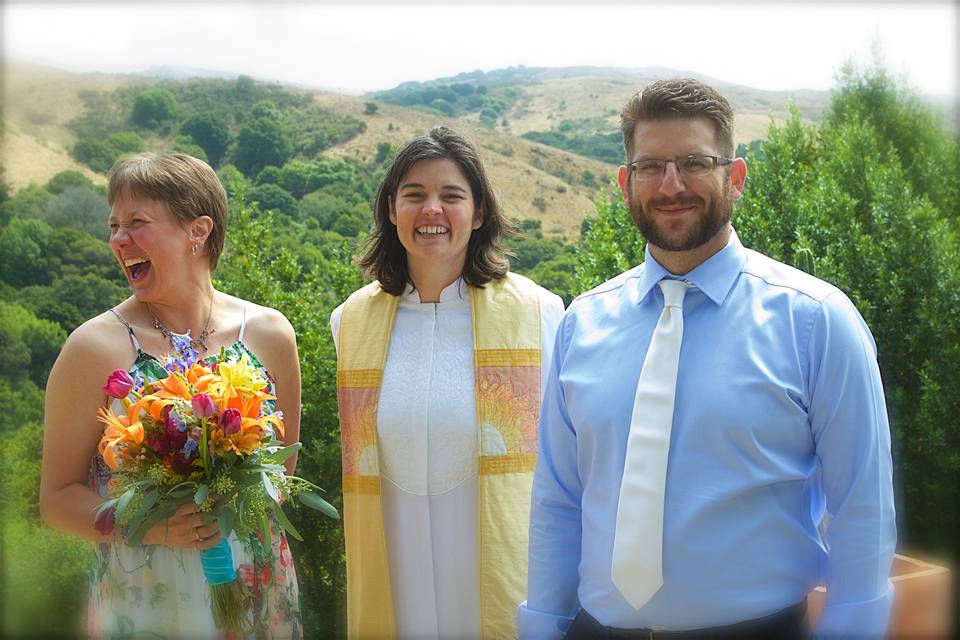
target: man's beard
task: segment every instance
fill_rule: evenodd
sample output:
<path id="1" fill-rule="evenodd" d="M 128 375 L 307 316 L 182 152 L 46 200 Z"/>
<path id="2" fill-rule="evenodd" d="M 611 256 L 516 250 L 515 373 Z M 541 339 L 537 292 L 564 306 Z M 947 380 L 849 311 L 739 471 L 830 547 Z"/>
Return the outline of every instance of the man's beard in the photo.
<path id="1" fill-rule="evenodd" d="M 632 219 L 648 243 L 667 251 L 687 251 L 695 249 L 705 244 L 717 235 L 730 221 L 735 200 L 730 196 L 730 190 L 727 186 L 723 191 L 714 197 L 709 208 L 704 208 L 704 199 L 692 194 L 671 198 L 661 197 L 651 199 L 645 206 L 630 192 L 629 207 Z M 694 224 L 680 237 L 670 233 L 667 227 L 668 221 L 655 222 L 654 217 L 646 212 L 658 206 L 666 206 L 678 204 L 685 206 L 699 206 L 701 210 Z"/>

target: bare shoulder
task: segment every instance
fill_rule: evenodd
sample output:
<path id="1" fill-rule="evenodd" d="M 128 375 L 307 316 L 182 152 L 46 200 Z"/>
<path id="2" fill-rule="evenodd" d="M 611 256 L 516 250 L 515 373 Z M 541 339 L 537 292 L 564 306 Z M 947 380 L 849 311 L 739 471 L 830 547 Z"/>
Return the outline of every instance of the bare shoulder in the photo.
<path id="1" fill-rule="evenodd" d="M 125 364 L 131 364 L 136 355 L 127 329 L 112 312 L 108 311 L 86 321 L 74 330 L 68 337 L 61 352 L 61 358 L 117 362 L 130 361 Z"/>
<path id="2" fill-rule="evenodd" d="M 231 302 L 242 308 L 246 318 L 243 339 L 244 344 L 252 350 L 264 363 L 270 369 L 271 365 L 296 356 L 296 334 L 291 324 L 283 314 L 275 309 L 237 298 L 231 296 Z"/>
<path id="3" fill-rule="evenodd" d="M 111 372 L 117 369 L 128 369 L 133 363 L 136 357 L 136 352 L 132 345 L 126 328 L 113 313 L 108 311 L 85 322 L 72 332 L 67 339 L 52 369 L 47 389 L 59 393 L 64 385 L 85 394 L 100 387 Z"/>

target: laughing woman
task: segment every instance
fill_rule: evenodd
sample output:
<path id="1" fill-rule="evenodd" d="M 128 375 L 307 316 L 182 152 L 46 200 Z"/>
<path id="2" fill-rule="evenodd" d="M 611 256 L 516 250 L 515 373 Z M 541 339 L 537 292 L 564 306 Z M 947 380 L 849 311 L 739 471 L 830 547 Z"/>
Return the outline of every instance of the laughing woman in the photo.
<path id="1" fill-rule="evenodd" d="M 201 358 L 224 350 L 230 361 L 245 358 L 259 368 L 284 415 L 286 443 L 299 440 L 300 377 L 295 334 L 282 314 L 220 292 L 213 287 L 211 276 L 223 248 L 227 213 L 226 193 L 209 165 L 181 153 L 161 156 L 145 155 L 124 160 L 113 170 L 108 187 L 110 245 L 128 281 L 133 296 L 80 326 L 68 339 L 52 369 L 47 386 L 40 505 L 42 516 L 51 526 L 97 543 L 97 565 L 92 578 L 88 620 L 88 637 L 214 638 L 218 636 L 209 601 L 209 588 L 201 567 L 200 552 L 221 542 L 218 523 L 205 523 L 194 504 L 185 506 L 147 532 L 141 545 L 127 545 L 119 528 L 95 527 L 93 509 L 103 501 L 111 473 L 97 449 L 104 429 L 96 420 L 97 410 L 111 401 L 102 385 L 114 370 L 127 370 L 131 376 L 163 377 L 164 371 L 152 354 L 198 352 Z M 302 637 L 296 578 L 284 534 L 271 530 L 269 541 L 259 538 L 229 539 L 248 609 L 243 635 L 258 638 Z M 187 455 L 186 434 L 172 430 L 171 440 L 179 439 L 172 456 Z M 287 471 L 292 473 L 295 458 L 287 460 Z"/>
<path id="2" fill-rule="evenodd" d="M 563 307 L 560 297 L 511 272 L 500 246 L 504 219 L 474 145 L 451 130 L 439 126 L 400 150 L 380 185 L 375 204 L 375 229 L 360 264 L 377 280 L 354 293 L 332 313 L 331 325 L 338 352 L 338 392 L 343 458 L 344 519 L 348 578 L 348 637 L 515 637 L 514 616 L 526 588 L 526 546 L 531 480 L 536 454 L 542 371 L 547 364 Z"/>

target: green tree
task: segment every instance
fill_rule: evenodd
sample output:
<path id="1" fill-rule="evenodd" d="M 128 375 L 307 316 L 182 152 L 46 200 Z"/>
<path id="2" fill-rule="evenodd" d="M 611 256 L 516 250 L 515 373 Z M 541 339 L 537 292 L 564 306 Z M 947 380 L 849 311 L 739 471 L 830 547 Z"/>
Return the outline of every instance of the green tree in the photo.
<path id="1" fill-rule="evenodd" d="M 110 210 L 105 195 L 92 190 L 86 186 L 81 185 L 66 187 L 44 203 L 41 218 L 54 228 L 68 226 L 81 230 L 102 241 L 109 240 L 109 229 L 107 221 Z"/>
<path id="2" fill-rule="evenodd" d="M 46 189 L 52 194 L 60 194 L 66 189 L 72 187 L 83 187 L 91 191 L 96 191 L 97 188 L 92 181 L 80 172 L 72 170 L 65 170 L 56 174 L 47 182 Z"/>
<path id="3" fill-rule="evenodd" d="M 0 350 L 0 376 L 12 382 L 28 379 L 41 388 L 45 387 L 46 380 L 50 369 L 66 338 L 66 333 L 56 324 L 48 320 L 38 318 L 28 310 L 20 305 L 0 302 L 0 337 L 4 338 L 0 342 L 4 345 Z"/>
<path id="4" fill-rule="evenodd" d="M 172 92 L 162 87 L 155 87 L 143 91 L 135 97 L 131 114 L 131 120 L 137 125 L 149 129 L 156 129 L 174 118 L 176 113 L 176 100 Z"/>
<path id="5" fill-rule="evenodd" d="M 254 118 L 245 124 L 239 131 L 233 160 L 235 165 L 248 177 L 253 177 L 262 169 L 268 165 L 283 166 L 289 158 L 292 152 L 292 146 L 288 136 L 276 118 L 263 115 Z"/>
<path id="6" fill-rule="evenodd" d="M 281 187 L 275 184 L 268 183 L 258 185 L 249 191 L 249 198 L 251 203 L 257 203 L 261 211 L 277 211 L 291 217 L 296 217 L 298 210 L 298 204 L 296 199 L 287 191 Z"/>
<path id="7" fill-rule="evenodd" d="M 48 284 L 51 279 L 48 269 L 50 255 L 48 251 L 53 230 L 43 221 L 35 219 L 14 218 L 0 235 L 0 279 L 16 288 L 32 284 Z"/>
<path id="8" fill-rule="evenodd" d="M 587 291 L 644 260 L 645 241 L 636 229 L 619 193 L 604 192 L 597 203 L 597 217 L 584 219 L 581 230 L 581 240 L 578 244 L 576 252 L 577 258 L 576 275 L 579 291 Z"/>
<path id="9" fill-rule="evenodd" d="M 387 142 L 378 143 L 374 160 L 376 164 L 380 164 L 395 155 L 396 149 L 394 146 Z"/>
<path id="10" fill-rule="evenodd" d="M 80 637 L 84 635 L 80 623 L 86 604 L 88 573 L 94 561 L 90 542 L 52 530 L 40 521 L 38 511 L 43 430 L 38 420 L 31 419 L 5 429 L 5 444 L 0 449 L 0 480 L 4 489 L 4 508 L 0 517 L 0 551 L 4 559 L 4 587 L 6 592 L 17 597 L 5 604 L 4 635 L 8 637 Z"/>
<path id="11" fill-rule="evenodd" d="M 225 120 L 219 115 L 209 112 L 204 112 L 192 116 L 183 123 L 180 128 L 181 133 L 189 136 L 205 151 L 207 158 L 213 167 L 219 167 L 222 160 L 226 153 L 229 142 L 229 129 Z"/>
<path id="12" fill-rule="evenodd" d="M 562 298 L 565 305 L 569 305 L 579 292 L 578 283 L 576 275 L 577 261 L 576 257 L 572 251 L 564 251 L 545 261 L 540 263 L 526 273 L 533 280 Z"/>
<path id="13" fill-rule="evenodd" d="M 55 322 L 67 332 L 71 332 L 86 320 L 120 303 L 130 294 L 126 287 L 92 274 L 78 275 L 72 274 L 57 278 L 50 286 L 32 286 L 21 289 L 20 294 L 21 304 L 39 317 Z"/>
<path id="14" fill-rule="evenodd" d="M 221 167 L 218 172 L 218 176 L 226 191 L 228 198 L 232 199 L 236 194 L 248 191 L 252 186 L 250 181 L 233 164 L 228 164 Z"/>
<path id="15" fill-rule="evenodd" d="M 0 227 L 5 226 L 15 217 L 28 218 L 39 218 L 42 214 L 43 205 L 51 197 L 51 193 L 38 185 L 31 184 L 19 190 L 11 197 L 0 203 Z"/>
<path id="16" fill-rule="evenodd" d="M 146 149 L 146 145 L 142 138 L 134 132 L 125 131 L 112 133 L 104 139 L 83 138 L 77 141 L 72 150 L 73 156 L 96 171 L 103 172 L 109 171 L 118 159 L 127 154 L 140 152 Z"/>
<path id="17" fill-rule="evenodd" d="M 125 278 L 116 258 L 108 244 L 95 238 L 88 233 L 69 226 L 63 226 L 54 229 L 49 239 L 48 249 L 50 254 L 48 264 L 49 277 L 51 281 L 57 277 L 68 275 L 93 275 L 120 285 L 126 285 Z M 105 225 L 105 219 L 100 222 Z"/>
<path id="18" fill-rule="evenodd" d="M 748 151 L 751 175 L 736 219 L 743 242 L 773 257 L 801 267 L 805 261 L 815 274 L 841 287 L 855 303 L 876 336 L 892 431 L 895 466 L 904 488 L 898 507 L 901 543 L 959 557 L 956 511 L 943 509 L 944 504 L 956 504 L 960 495 L 955 479 L 960 473 L 960 430 L 951 427 L 960 408 L 960 342 L 960 321 L 954 311 L 960 301 L 960 249 L 955 226 L 955 209 L 941 210 L 937 202 L 951 208 L 951 188 L 931 172 L 924 176 L 922 153 L 950 168 L 950 157 L 957 158 L 958 141 L 917 97 L 896 85 L 882 69 L 874 68 L 862 73 L 845 72 L 822 127 L 804 126 L 795 111 L 784 127 L 772 127 L 761 157 Z"/>
<path id="19" fill-rule="evenodd" d="M 201 147 L 188 135 L 179 134 L 175 137 L 171 146 L 171 151 L 184 153 L 198 159 L 208 162 L 208 158 L 205 150 Z"/>

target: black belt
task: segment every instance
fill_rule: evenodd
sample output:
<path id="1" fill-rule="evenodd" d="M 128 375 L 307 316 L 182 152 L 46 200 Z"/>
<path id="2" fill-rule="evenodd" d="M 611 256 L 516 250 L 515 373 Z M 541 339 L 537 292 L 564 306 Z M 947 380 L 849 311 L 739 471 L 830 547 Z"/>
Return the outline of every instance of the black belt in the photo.
<path id="1" fill-rule="evenodd" d="M 623 629 L 604 626 L 585 610 L 581 609 L 566 635 L 566 640 L 692 640 L 696 639 L 713 640 L 742 639 L 757 640 L 803 640 L 811 637 L 806 622 L 806 601 L 764 617 L 724 626 L 678 631 L 671 631 L 652 629 Z"/>

